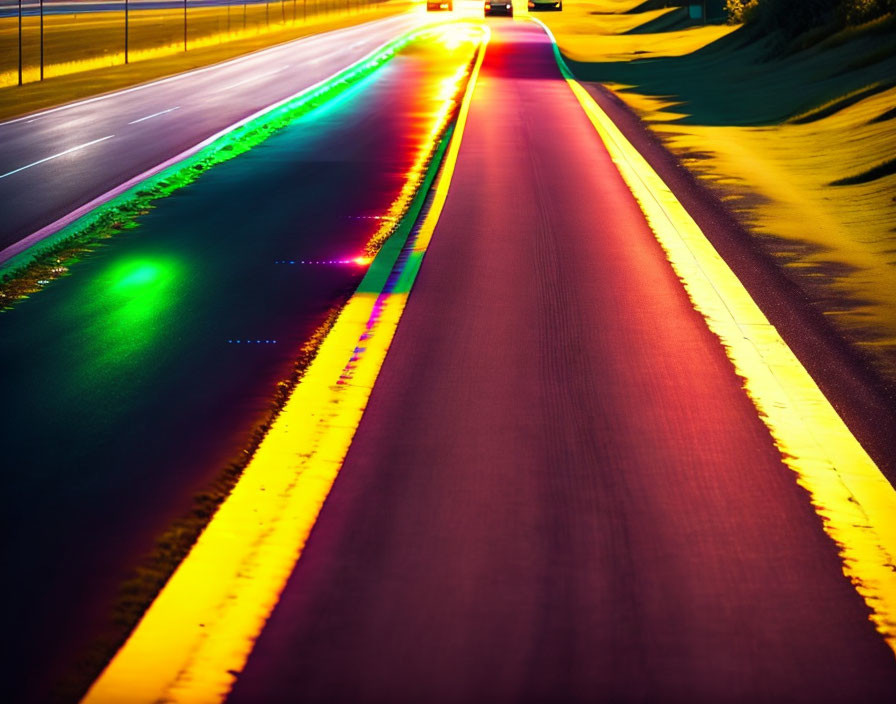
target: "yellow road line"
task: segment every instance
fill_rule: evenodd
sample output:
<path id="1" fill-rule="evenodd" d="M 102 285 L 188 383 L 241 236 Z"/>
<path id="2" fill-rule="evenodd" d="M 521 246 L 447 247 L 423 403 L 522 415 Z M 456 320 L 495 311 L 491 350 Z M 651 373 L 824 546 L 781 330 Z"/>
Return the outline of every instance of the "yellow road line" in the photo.
<path id="1" fill-rule="evenodd" d="M 783 461 L 795 472 L 798 483 L 806 489 L 828 535 L 838 546 L 845 573 L 872 611 L 871 621 L 896 653 L 896 493 L 771 323 L 666 184 L 570 72 L 549 29 L 540 22 L 554 43 L 555 55 L 563 75 L 603 141 L 695 306 L 720 341 L 781 453 Z"/>
<path id="2" fill-rule="evenodd" d="M 126 642 L 82 700 L 89 704 L 140 702 L 220 702 L 227 695 L 286 584 L 345 457 L 402 314 L 414 274 L 401 271 L 401 286 L 393 293 L 383 290 L 400 248 L 386 246 L 343 311 L 236 486 Z M 440 214 L 455 165 L 470 103 L 489 37 L 484 31 L 431 205 L 413 252 L 421 256 Z"/>

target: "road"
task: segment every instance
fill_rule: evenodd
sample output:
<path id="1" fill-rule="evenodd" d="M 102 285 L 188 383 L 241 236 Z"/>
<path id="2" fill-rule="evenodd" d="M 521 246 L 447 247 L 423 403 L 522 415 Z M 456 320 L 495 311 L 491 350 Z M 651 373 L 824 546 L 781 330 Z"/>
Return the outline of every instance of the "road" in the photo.
<path id="1" fill-rule="evenodd" d="M 229 702 L 380 702 L 889 702 L 896 701 L 896 659 L 868 620 L 868 609 L 842 573 L 837 551 L 745 393 L 723 349 L 694 309 L 619 174 L 556 68 L 548 39 L 534 23 L 495 21 L 448 198 L 429 251 L 347 458 L 277 607 L 239 677 Z"/>
<path id="2" fill-rule="evenodd" d="M 279 381 L 289 377 L 302 349 L 334 304 L 357 286 L 366 269 L 348 260 L 359 255 L 404 187 L 421 149 L 428 149 L 435 112 L 448 100 L 443 83 L 470 60 L 468 44 L 449 52 L 438 42 L 418 42 L 329 104 L 306 115 L 251 150 L 215 167 L 191 184 L 162 199 L 133 228 L 109 240 L 71 268 L 70 274 L 0 316 L 0 359 L 5 403 L 13 409 L 0 428 L 5 468 L 2 505 L 5 539 L 0 550 L 10 608 L 3 613 L 2 631 L 16 634 L 0 663 L 5 701 L 49 702 L 49 692 L 106 630 L 121 586 L 174 520 L 190 512 L 193 495 L 206 489 L 244 449 L 256 425 L 265 418 Z"/>
<path id="3" fill-rule="evenodd" d="M 425 15 L 406 14 L 296 40 L 230 61 L 0 124 L 0 201 L 17 205 L 6 211 L 0 228 L 0 264 L 39 238 L 30 236 L 122 184 L 172 158 L 231 125 L 330 76 L 368 54 L 377 47 L 425 21 Z"/>

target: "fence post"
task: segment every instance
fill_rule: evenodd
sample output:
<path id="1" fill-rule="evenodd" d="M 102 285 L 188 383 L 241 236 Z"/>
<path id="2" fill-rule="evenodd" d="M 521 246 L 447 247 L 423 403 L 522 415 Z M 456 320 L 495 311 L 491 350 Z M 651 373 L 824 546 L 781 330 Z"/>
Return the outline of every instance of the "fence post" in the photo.
<path id="1" fill-rule="evenodd" d="M 23 83 L 23 66 L 22 43 L 22 0 L 18 0 L 18 84 L 20 87 Z"/>
<path id="2" fill-rule="evenodd" d="M 129 0 L 125 0 L 125 40 L 124 63 L 127 64 L 129 63 Z"/>
<path id="3" fill-rule="evenodd" d="M 183 9 L 183 37 L 184 51 L 187 52 L 187 0 L 184 0 Z"/>
<path id="4" fill-rule="evenodd" d="M 40 8 L 40 80 L 44 80 L 44 4 L 43 0 L 40 0 L 39 6 Z"/>

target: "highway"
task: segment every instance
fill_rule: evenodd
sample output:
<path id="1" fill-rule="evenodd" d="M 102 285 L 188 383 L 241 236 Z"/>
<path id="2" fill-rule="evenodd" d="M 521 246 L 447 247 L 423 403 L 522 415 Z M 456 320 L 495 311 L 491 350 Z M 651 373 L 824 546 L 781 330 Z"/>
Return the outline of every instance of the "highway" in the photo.
<path id="1" fill-rule="evenodd" d="M 422 268 L 350 449 L 300 559 L 227 702 L 689 702 L 896 702 L 896 661 L 843 570 L 834 544 L 764 425 L 723 349 L 689 299 L 626 184 L 558 70 L 547 37 L 534 23 L 496 21 L 470 111 L 451 186 Z"/>
<path id="2" fill-rule="evenodd" d="M 542 26 L 520 17 L 485 21 L 492 34 L 423 218 L 406 246 L 389 241 L 396 262 L 358 258 L 417 175 L 440 115 L 452 111 L 473 46 L 456 32 L 414 43 L 337 98 L 153 204 L 133 224 L 70 263 L 67 273 L 0 316 L 5 403 L 13 410 L 0 429 L 5 464 L 3 565 L 10 577 L 3 672 L 5 699 L 26 702 L 76 699 L 93 682 L 89 702 L 216 701 L 233 685 L 226 702 L 587 702 L 878 704 L 896 702 L 893 612 L 892 563 L 879 560 L 896 538 L 892 495 L 856 462 L 830 480 L 822 455 L 810 456 L 806 473 L 734 347 L 762 348 L 770 327 L 750 311 L 750 330 L 726 338 L 681 268 L 622 159 L 562 74 Z M 428 21 L 421 11 L 290 42 L 236 60 L 0 124 L 0 199 L 9 204 L 0 231 L 0 265 L 72 218 L 241 120 L 333 74 L 400 33 Z M 350 302 L 228 499 L 102 676 L 110 628 L 125 580 L 245 446 L 278 388 L 326 317 L 346 298 Z M 761 303 L 801 316 L 799 305 L 758 275 Z M 818 403 L 793 425 L 826 434 Z M 812 333 L 803 346 L 826 346 L 825 332 Z M 820 350 L 822 372 L 838 355 Z M 782 389 L 792 368 L 774 368 Z"/>
<path id="3" fill-rule="evenodd" d="M 0 264 L 46 235 L 60 218 L 85 211 L 89 204 L 243 119 L 334 74 L 405 31 L 426 22 L 424 14 L 405 14 L 293 41 L 226 62 L 121 91 L 0 123 L 0 201 L 17 205 L 6 211 L 0 228 Z"/>

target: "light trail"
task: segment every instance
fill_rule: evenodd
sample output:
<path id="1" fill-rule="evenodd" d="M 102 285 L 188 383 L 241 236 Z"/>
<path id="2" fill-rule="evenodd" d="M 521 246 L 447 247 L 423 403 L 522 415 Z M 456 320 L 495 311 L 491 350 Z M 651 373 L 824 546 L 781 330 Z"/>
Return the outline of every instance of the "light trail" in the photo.
<path id="1" fill-rule="evenodd" d="M 115 135 L 110 135 L 73 147 L 64 151 L 39 160 L 0 175 L 0 179 L 2 179 L 20 172 L 74 152 L 107 140 L 113 138 Z"/>
<path id="2" fill-rule="evenodd" d="M 413 246 L 413 256 L 393 270 L 406 243 L 399 235 L 384 242 L 358 289 L 346 306 L 237 484 L 182 563 L 142 619 L 138 627 L 86 695 L 84 704 L 163 701 L 176 702 L 217 702 L 226 697 L 287 581 L 347 452 L 392 339 L 425 248 L 438 219 L 457 156 L 464 125 L 487 41 L 487 29 L 470 28 L 470 44 L 480 43 L 430 211 Z M 419 156 L 407 175 L 422 202 L 428 173 L 418 170 Z M 453 111 L 454 98 L 445 98 L 443 108 L 434 117 L 434 124 L 447 121 Z"/>
<path id="3" fill-rule="evenodd" d="M 865 451 L 789 347 L 666 184 L 578 82 L 567 67 L 551 31 L 535 18 L 551 39 L 559 68 L 591 121 L 640 206 L 694 306 L 720 340 L 726 354 L 743 380 L 745 389 L 775 441 L 784 463 L 794 471 L 798 483 L 806 490 L 827 534 L 838 546 L 844 572 L 873 613 L 870 618 L 895 654 L 896 648 L 896 491 Z"/>
<path id="4" fill-rule="evenodd" d="M 176 106 L 171 108 L 154 113 L 127 123 L 129 125 L 137 124 L 145 121 L 162 115 L 167 114 L 179 109 L 180 106 Z"/>

